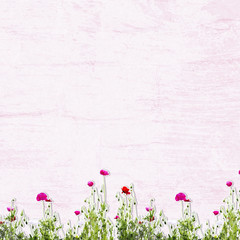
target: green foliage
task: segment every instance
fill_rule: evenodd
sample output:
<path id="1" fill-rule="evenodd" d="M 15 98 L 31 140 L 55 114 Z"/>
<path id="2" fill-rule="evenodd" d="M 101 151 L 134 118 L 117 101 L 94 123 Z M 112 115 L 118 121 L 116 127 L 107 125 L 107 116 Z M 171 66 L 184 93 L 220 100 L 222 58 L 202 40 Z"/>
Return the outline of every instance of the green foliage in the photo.
<path id="1" fill-rule="evenodd" d="M 230 191 L 230 196 L 223 201 L 226 205 L 226 211 L 223 205 L 220 209 L 220 213 L 212 227 L 208 224 L 204 234 L 198 221 L 197 223 L 197 215 L 190 212 L 190 203 L 188 201 L 184 212 L 184 202 L 182 202 L 182 210 L 183 214 L 182 219 L 178 220 L 176 226 L 168 222 L 161 210 L 157 219 L 155 207 L 152 206 L 153 200 L 150 201 L 150 208 L 146 208 L 147 212 L 146 216 L 140 217 L 137 214 L 136 199 L 132 186 L 130 186 L 130 192 L 125 191 L 116 195 L 119 203 L 119 207 L 117 211 L 117 215 L 113 223 L 106 215 L 108 211 L 108 206 L 105 201 L 105 185 L 104 188 L 104 201 L 102 201 L 102 194 L 99 195 L 96 188 L 92 188 L 91 196 L 84 201 L 88 203 L 87 207 L 82 207 L 81 212 L 84 217 L 84 224 L 79 225 L 80 216 L 77 216 L 78 222 L 72 228 L 70 222 L 68 223 L 69 227 L 65 233 L 58 217 L 56 213 L 52 214 L 52 203 L 48 201 L 47 209 L 45 211 L 45 201 L 42 200 L 43 206 L 43 217 L 36 225 L 30 224 L 23 210 L 18 218 L 17 211 L 14 205 L 14 200 L 12 200 L 11 209 L 8 215 L 1 217 L 0 226 L 0 240 L 81 240 L 173 240 L 201 240 L 197 233 L 201 230 L 202 240 L 235 240 L 240 239 L 240 212 L 239 195 L 231 186 Z M 28 237 L 23 230 L 29 225 L 31 232 Z M 169 232 L 166 236 L 163 231 L 164 226 L 169 226 Z M 60 231 L 62 231 L 63 238 L 60 237 Z M 221 221 L 218 221 L 218 217 L 221 217 Z"/>
<path id="2" fill-rule="evenodd" d="M 118 210 L 118 214 L 119 218 L 116 220 L 117 238 L 120 240 L 144 240 L 165 239 L 161 229 L 164 224 L 165 220 L 161 211 L 160 216 L 158 221 L 154 218 L 155 209 L 150 210 L 146 216 L 145 216 L 141 222 L 137 216 L 134 220 L 131 214 L 133 214 L 132 210 L 136 204 L 136 199 L 133 193 L 132 187 L 130 187 L 131 195 L 125 195 L 125 200 L 120 196 L 116 196 L 121 205 Z M 152 204 L 152 199 L 151 202 Z"/>
<path id="3" fill-rule="evenodd" d="M 196 220 L 194 216 L 187 218 L 183 220 L 178 220 L 178 227 L 173 230 L 173 233 L 170 239 L 183 240 L 198 240 L 199 238 L 197 234 L 197 230 L 200 229 L 200 226 L 195 226 Z"/>
<path id="4" fill-rule="evenodd" d="M 12 203 L 12 208 L 14 208 L 14 210 L 10 211 L 8 215 L 4 217 L 4 221 L 1 221 L 0 228 L 0 239 L 10 240 L 15 239 L 17 240 L 26 239 L 26 237 L 24 233 L 22 232 L 22 228 L 27 222 L 24 212 L 22 211 L 19 221 L 16 216 L 16 207 L 15 209 L 14 204 L 15 200 L 13 198 Z"/>
<path id="5" fill-rule="evenodd" d="M 33 234 L 30 235 L 30 239 L 42 240 L 46 239 L 47 240 L 59 240 L 60 238 L 58 235 L 58 230 L 63 227 L 60 227 L 62 226 L 56 227 L 56 218 L 49 218 L 45 220 L 40 220 L 38 226 L 38 228 L 34 229 Z"/>

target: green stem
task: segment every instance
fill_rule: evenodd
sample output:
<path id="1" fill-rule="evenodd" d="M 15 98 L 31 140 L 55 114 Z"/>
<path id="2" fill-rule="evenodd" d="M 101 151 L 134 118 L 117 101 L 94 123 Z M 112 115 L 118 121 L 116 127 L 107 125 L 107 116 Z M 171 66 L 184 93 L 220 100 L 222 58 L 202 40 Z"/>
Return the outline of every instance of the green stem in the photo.
<path id="1" fill-rule="evenodd" d="M 107 207 L 106 204 L 106 182 L 105 177 L 103 174 L 104 184 L 104 203 L 105 209 Z M 106 210 L 104 210 L 104 219 L 106 216 Z"/>
<path id="2" fill-rule="evenodd" d="M 182 217 L 184 221 L 184 209 L 183 200 L 181 200 L 182 206 Z"/>
<path id="3" fill-rule="evenodd" d="M 104 186 L 104 204 L 106 201 L 106 189 L 105 180 L 105 176 L 103 174 Z"/>
<path id="4" fill-rule="evenodd" d="M 233 206 L 234 202 L 233 192 L 232 185 L 230 191 L 232 195 L 232 204 Z"/>
<path id="5" fill-rule="evenodd" d="M 52 217 L 53 216 L 52 207 L 52 202 L 49 202 L 50 206 L 50 216 Z"/>
<path id="6" fill-rule="evenodd" d="M 93 187 L 92 188 L 92 206 L 95 206 L 95 193 Z"/>
<path id="7" fill-rule="evenodd" d="M 43 206 L 43 217 L 45 221 L 45 209 L 44 200 L 42 200 Z"/>

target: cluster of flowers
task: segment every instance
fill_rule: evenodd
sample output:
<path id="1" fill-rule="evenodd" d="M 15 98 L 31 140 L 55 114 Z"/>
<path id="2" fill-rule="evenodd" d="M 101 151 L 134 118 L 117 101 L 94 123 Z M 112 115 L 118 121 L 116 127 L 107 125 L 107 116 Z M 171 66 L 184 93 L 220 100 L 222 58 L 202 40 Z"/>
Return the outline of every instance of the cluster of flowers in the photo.
<path id="1" fill-rule="evenodd" d="M 222 213 L 225 220 L 231 222 L 224 222 L 220 235 L 217 235 L 218 226 L 210 228 L 203 234 L 200 223 L 195 227 L 196 218 L 190 211 L 190 206 L 191 200 L 187 198 L 185 194 L 181 192 L 175 195 L 175 200 L 182 203 L 182 219 L 178 221 L 178 228 L 174 228 L 173 224 L 167 221 L 162 211 L 159 213 L 159 220 L 154 217 L 155 209 L 152 205 L 145 208 L 149 215 L 142 220 L 136 216 L 135 222 L 132 219 L 132 203 L 136 206 L 136 201 L 131 185 L 130 189 L 126 186 L 121 187 L 123 199 L 119 193 L 118 202 L 122 198 L 122 204 L 118 211 L 118 214 L 113 218 L 117 221 L 115 227 L 118 231 L 117 235 L 119 239 L 129 239 L 130 235 L 134 239 L 149 239 L 149 235 L 156 236 L 150 239 L 190 239 L 195 235 L 198 240 L 196 232 L 200 228 L 204 240 L 213 239 L 226 239 L 222 236 L 234 236 L 227 239 L 233 239 L 240 236 L 240 228 L 237 221 L 240 217 L 240 212 L 236 211 L 240 206 L 238 203 L 239 195 L 236 194 L 236 205 L 234 202 L 234 193 L 233 184 L 230 180 L 225 183 L 230 189 L 230 199 L 227 200 L 228 208 L 226 211 L 222 208 L 218 210 L 214 210 L 213 213 L 217 218 Z M 102 203 L 92 180 L 86 184 L 92 188 L 92 197 L 88 202 L 90 206 L 88 210 L 85 209 L 73 211 L 79 222 L 81 213 L 85 213 L 85 221 L 82 235 L 78 233 L 79 226 L 71 228 L 71 226 L 65 235 L 63 230 L 63 226 L 56 227 L 57 218 L 55 214 L 50 214 L 52 207 L 52 200 L 43 192 L 37 194 L 36 200 L 43 203 L 43 220 L 40 221 L 39 229 L 32 227 L 32 237 L 35 236 L 35 239 L 49 239 L 58 239 L 58 230 L 62 229 L 63 234 L 66 240 L 75 239 L 96 239 L 91 236 L 97 236 L 97 239 L 108 239 L 113 240 L 113 224 L 106 218 L 105 214 L 108 210 L 105 193 L 106 192 L 105 179 L 104 180 L 104 197 Z M 7 211 L 11 214 L 4 221 L 0 221 L 0 239 L 4 235 L 3 239 L 28 239 L 17 227 L 24 227 L 24 222 L 28 224 L 27 218 L 22 211 L 20 220 L 17 224 L 16 208 L 13 207 L 14 199 L 11 207 L 7 207 Z M 169 226 L 169 238 L 166 238 L 162 232 L 155 233 L 154 228 L 163 227 L 164 224 Z M 109 172 L 101 169 L 100 173 L 104 178 L 109 175 Z M 98 197 L 98 203 L 101 202 L 100 208 L 94 200 L 95 193 Z M 11 228 L 9 238 L 6 234 L 8 228 Z M 45 209 L 45 201 L 49 203 L 47 211 Z M 184 202 L 187 202 L 187 208 L 184 212 Z M 14 231 L 19 233 L 21 235 L 13 235 Z M 14 229 L 11 224 L 15 222 Z M 229 230 L 229 226 L 235 230 Z M 135 226 L 132 231 L 131 226 Z M 25 238 L 18 237 L 23 235 Z M 192 237 L 187 238 L 188 235 Z M 105 228 L 105 234 L 103 230 Z M 240 174 L 240 169 L 238 173 Z"/>
<path id="2" fill-rule="evenodd" d="M 8 207 L 7 206 L 7 211 L 11 212 L 14 211 L 14 208 Z M 16 220 L 16 216 L 11 216 L 10 221 L 12 222 Z M 4 221 L 0 221 L 0 224 L 4 224 Z"/>

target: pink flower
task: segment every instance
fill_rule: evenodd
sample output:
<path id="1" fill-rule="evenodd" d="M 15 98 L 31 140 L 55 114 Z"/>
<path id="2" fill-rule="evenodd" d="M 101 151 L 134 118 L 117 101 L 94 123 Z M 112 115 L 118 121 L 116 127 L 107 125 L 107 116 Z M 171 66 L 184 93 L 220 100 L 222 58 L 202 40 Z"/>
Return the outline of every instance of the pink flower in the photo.
<path id="1" fill-rule="evenodd" d="M 80 211 L 75 211 L 75 213 L 74 211 L 75 215 L 79 215 L 80 213 Z"/>
<path id="2" fill-rule="evenodd" d="M 44 193 L 39 193 L 36 198 L 38 200 L 36 201 L 47 200 L 47 195 Z"/>
<path id="3" fill-rule="evenodd" d="M 227 181 L 226 184 L 228 187 L 232 186 L 232 182 L 231 181 Z"/>
<path id="4" fill-rule="evenodd" d="M 146 211 L 152 211 L 152 208 L 146 207 L 146 209 L 145 207 Z"/>
<path id="5" fill-rule="evenodd" d="M 183 193 L 179 193 L 175 196 L 175 200 L 178 201 L 182 200 L 186 200 L 186 195 Z"/>
<path id="6" fill-rule="evenodd" d="M 238 173 L 240 174 L 240 169 Z"/>
<path id="7" fill-rule="evenodd" d="M 89 187 L 91 187 L 95 184 L 91 181 L 89 181 L 88 184 Z"/>
<path id="8" fill-rule="evenodd" d="M 219 213 L 219 211 L 213 211 L 214 215 L 218 215 Z"/>
<path id="9" fill-rule="evenodd" d="M 109 175 L 109 172 L 104 170 L 102 170 L 101 169 L 100 174 L 104 176 Z"/>
<path id="10" fill-rule="evenodd" d="M 116 215 L 114 219 L 116 219 L 120 218 L 120 217 Z"/>
<path id="11" fill-rule="evenodd" d="M 7 207 L 7 209 L 9 212 L 14 210 L 14 208 Z"/>

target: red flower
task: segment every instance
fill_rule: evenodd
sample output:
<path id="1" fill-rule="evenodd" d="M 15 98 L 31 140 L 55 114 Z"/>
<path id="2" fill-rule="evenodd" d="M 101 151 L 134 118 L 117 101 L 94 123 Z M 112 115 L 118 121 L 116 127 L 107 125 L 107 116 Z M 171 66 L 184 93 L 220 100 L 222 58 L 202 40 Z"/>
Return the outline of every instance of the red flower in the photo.
<path id="1" fill-rule="evenodd" d="M 15 221 L 16 219 L 15 215 L 12 219 L 11 217 L 11 222 Z"/>
<path id="2" fill-rule="evenodd" d="M 51 199 L 47 199 L 44 201 L 48 202 L 52 202 L 52 200 Z"/>
<path id="3" fill-rule="evenodd" d="M 130 194 L 129 189 L 125 186 L 122 188 L 120 189 L 122 189 L 122 193 L 125 193 L 126 195 Z"/>
<path id="4" fill-rule="evenodd" d="M 192 202 L 188 199 L 185 199 L 184 202 Z"/>
<path id="5" fill-rule="evenodd" d="M 186 200 L 186 195 L 183 193 L 179 193 L 175 196 L 175 200 L 178 201 L 182 200 Z"/>
<path id="6" fill-rule="evenodd" d="M 154 220 L 154 216 L 151 218 L 151 216 L 149 222 L 150 220 L 150 222 Z"/>
<path id="7" fill-rule="evenodd" d="M 139 220 L 139 224 L 142 224 L 141 220 L 140 222 Z"/>
<path id="8" fill-rule="evenodd" d="M 4 222 L 2 221 L 0 221 L 0 224 L 4 224 Z"/>

